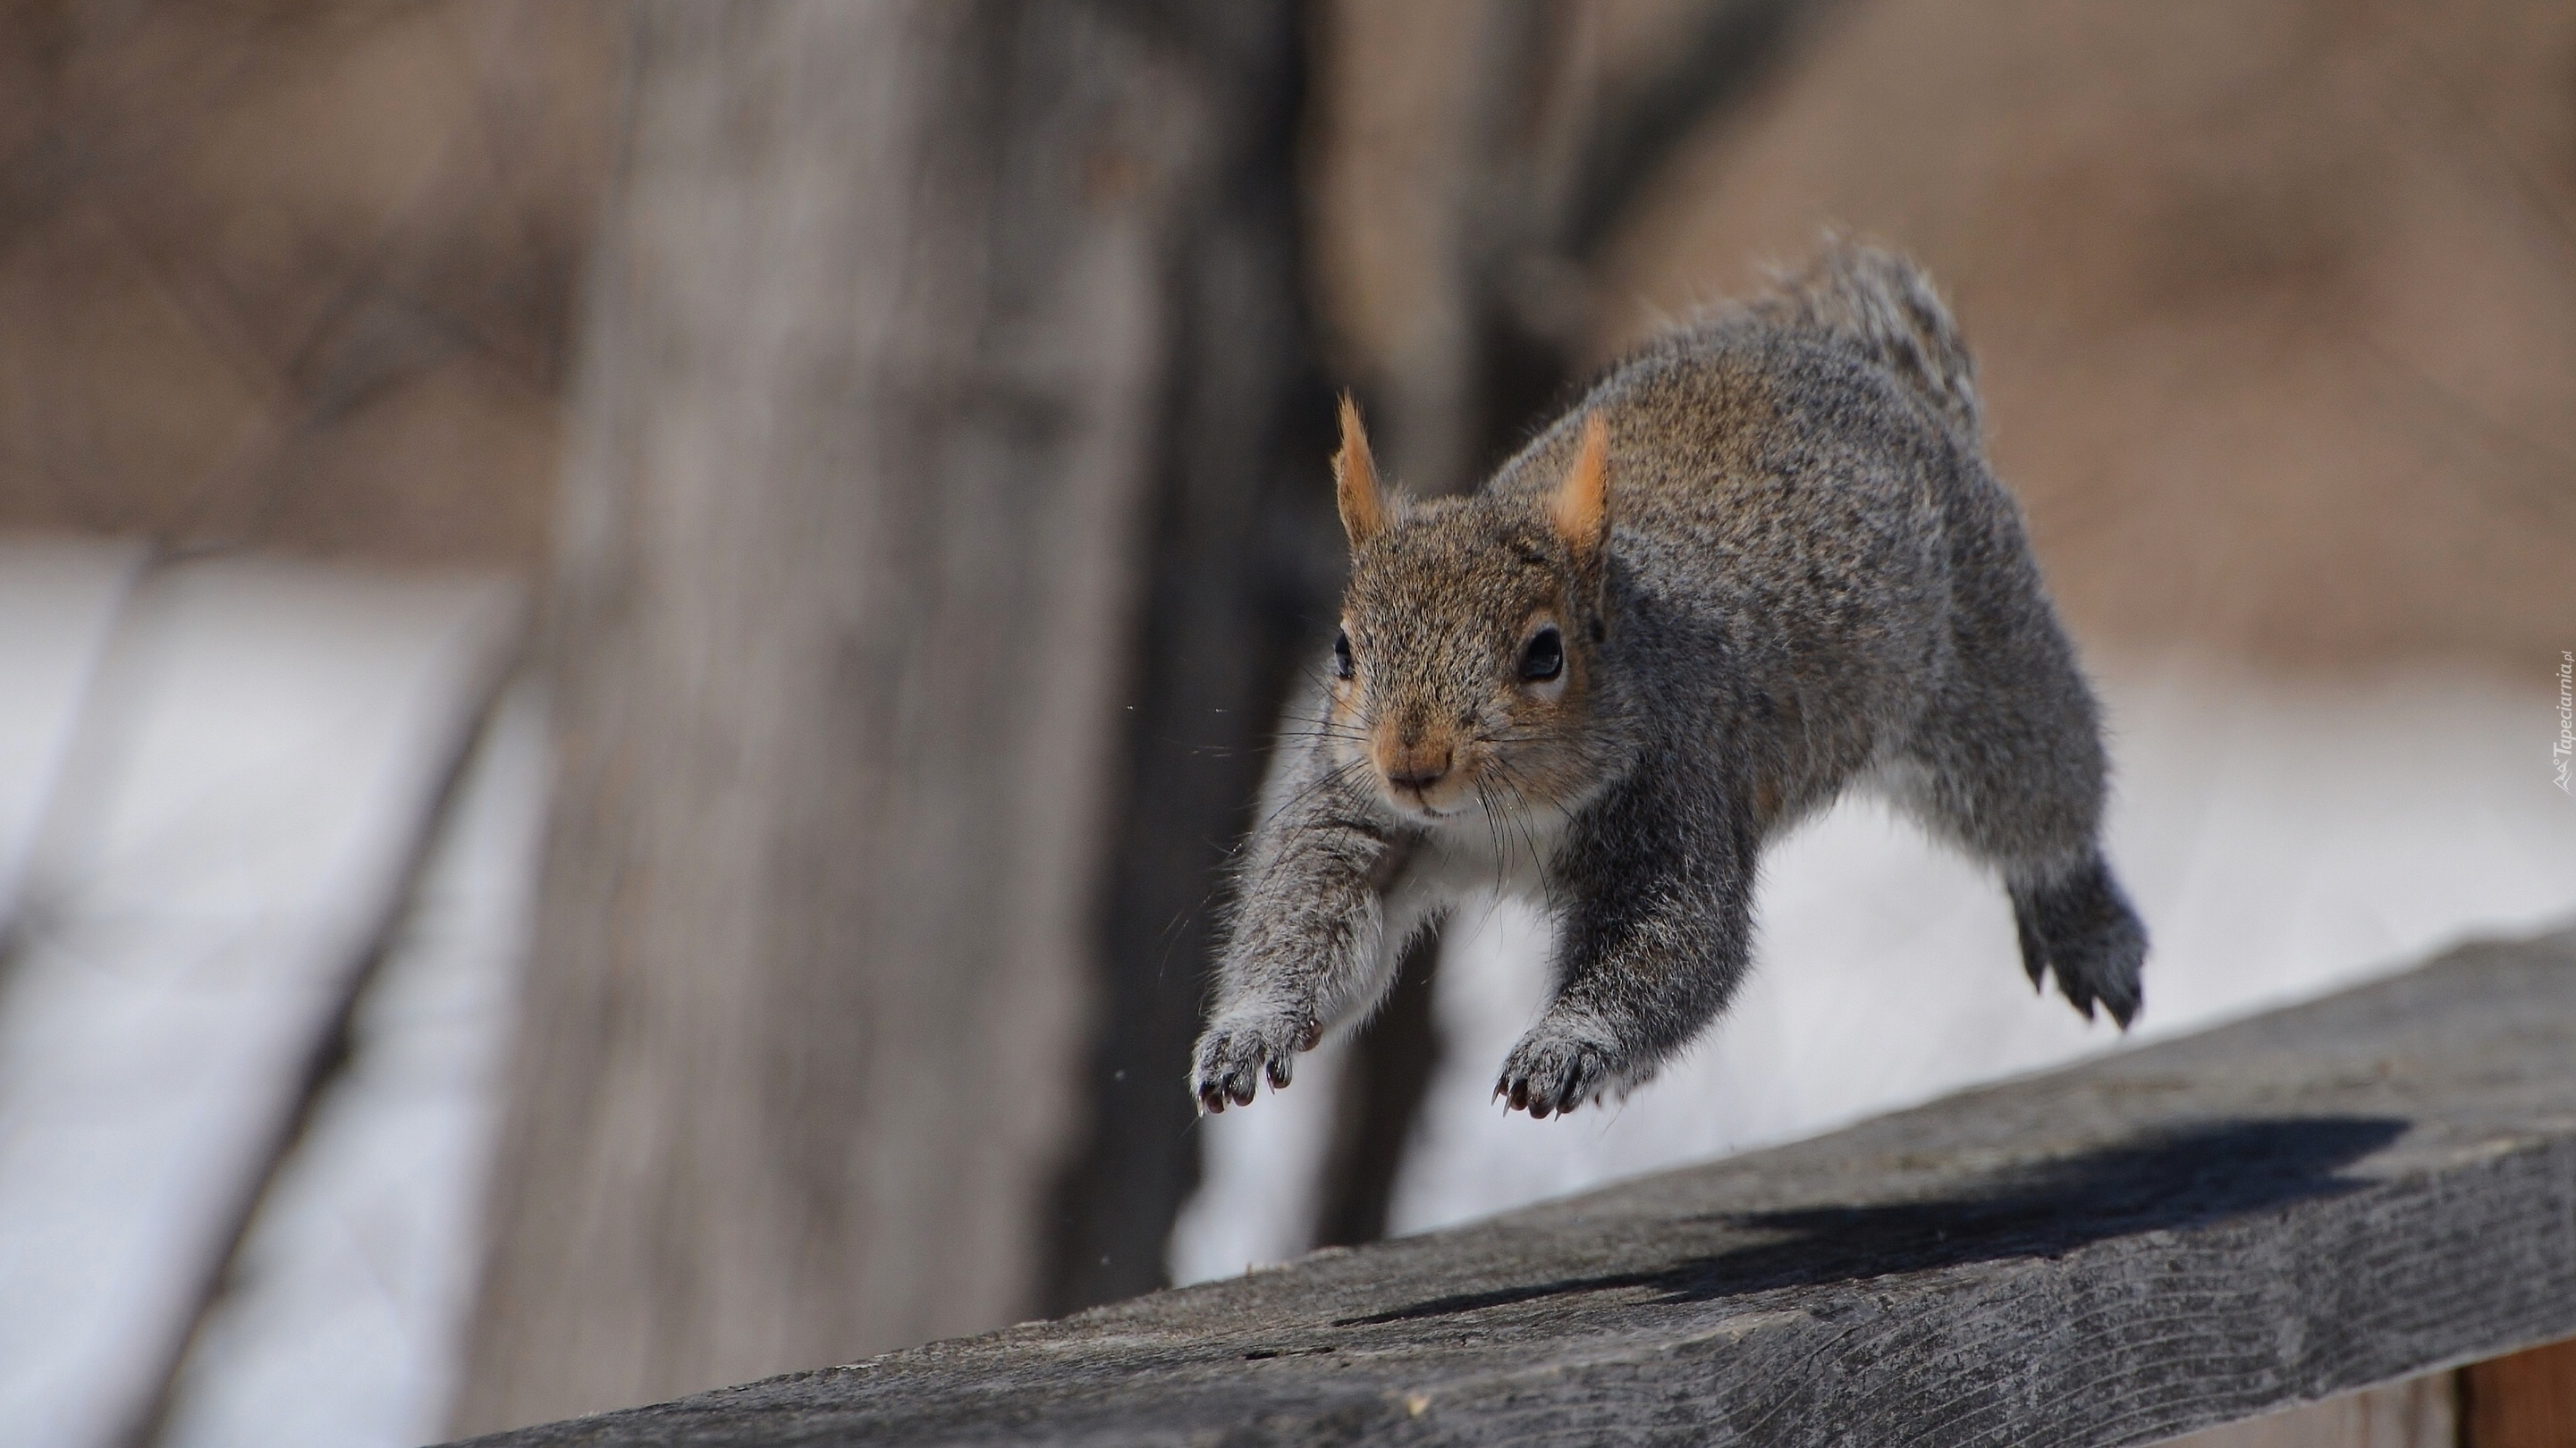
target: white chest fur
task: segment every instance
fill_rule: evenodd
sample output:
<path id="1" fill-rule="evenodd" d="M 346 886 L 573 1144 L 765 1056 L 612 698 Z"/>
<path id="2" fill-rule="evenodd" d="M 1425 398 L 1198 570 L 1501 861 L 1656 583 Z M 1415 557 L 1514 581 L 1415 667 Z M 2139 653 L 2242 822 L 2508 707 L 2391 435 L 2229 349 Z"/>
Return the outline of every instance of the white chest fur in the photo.
<path id="1" fill-rule="evenodd" d="M 1507 813 L 1475 810 L 1436 825 L 1423 837 L 1385 894 L 1387 969 L 1392 969 L 1406 944 L 1424 926 L 1450 913 L 1465 900 L 1487 894 L 1511 896 L 1548 910 L 1552 900 L 1551 872 L 1567 831 L 1567 814 L 1549 806 Z"/>

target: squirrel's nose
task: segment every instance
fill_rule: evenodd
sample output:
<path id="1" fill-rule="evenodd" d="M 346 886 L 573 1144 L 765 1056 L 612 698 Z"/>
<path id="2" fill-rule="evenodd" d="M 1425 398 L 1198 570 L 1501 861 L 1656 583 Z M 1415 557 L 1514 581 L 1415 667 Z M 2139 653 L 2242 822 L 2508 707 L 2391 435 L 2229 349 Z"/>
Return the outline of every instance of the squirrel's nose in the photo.
<path id="1" fill-rule="evenodd" d="M 1391 786 L 1420 792 L 1439 782 L 1449 771 L 1453 759 L 1448 744 L 1415 746 L 1396 751 L 1388 761 L 1386 776 Z"/>

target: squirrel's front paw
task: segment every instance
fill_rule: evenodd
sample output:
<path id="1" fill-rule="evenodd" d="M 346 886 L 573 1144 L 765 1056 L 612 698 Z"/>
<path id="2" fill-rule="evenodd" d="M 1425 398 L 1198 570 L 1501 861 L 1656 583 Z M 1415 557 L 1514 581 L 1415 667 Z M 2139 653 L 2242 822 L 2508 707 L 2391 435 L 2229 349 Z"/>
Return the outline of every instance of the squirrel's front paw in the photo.
<path id="1" fill-rule="evenodd" d="M 1308 1018 L 1284 1010 L 1220 1018 L 1209 1025 L 1197 1044 L 1191 1084 L 1204 1112 L 1221 1113 L 1228 1102 L 1247 1106 L 1253 1099 L 1260 1079 L 1266 1076 L 1274 1090 L 1286 1088 L 1292 1078 L 1294 1054 L 1313 1045 L 1318 1034 Z"/>
<path id="2" fill-rule="evenodd" d="M 1506 1057 L 1494 1094 L 1506 1100 L 1508 1109 L 1526 1109 L 1535 1120 L 1566 1112 L 1599 1094 L 1613 1077 L 1612 1054 L 1602 1043 L 1543 1021 L 1520 1040 Z"/>

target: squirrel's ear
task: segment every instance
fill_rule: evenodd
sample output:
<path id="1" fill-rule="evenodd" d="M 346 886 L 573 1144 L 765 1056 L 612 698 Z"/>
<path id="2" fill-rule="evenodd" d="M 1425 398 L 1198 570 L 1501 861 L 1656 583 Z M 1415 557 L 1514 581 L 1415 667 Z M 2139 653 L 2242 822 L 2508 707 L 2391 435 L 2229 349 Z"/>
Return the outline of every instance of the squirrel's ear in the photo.
<path id="1" fill-rule="evenodd" d="M 1606 426 L 1597 412 L 1584 423 L 1578 455 L 1554 497 L 1551 521 L 1559 534 L 1579 555 L 1597 550 L 1606 539 L 1608 470 Z"/>
<path id="2" fill-rule="evenodd" d="M 1352 397 L 1346 392 L 1341 399 L 1339 412 L 1341 443 L 1333 462 L 1340 516 L 1354 552 L 1386 528 L 1386 513 L 1369 445 Z"/>

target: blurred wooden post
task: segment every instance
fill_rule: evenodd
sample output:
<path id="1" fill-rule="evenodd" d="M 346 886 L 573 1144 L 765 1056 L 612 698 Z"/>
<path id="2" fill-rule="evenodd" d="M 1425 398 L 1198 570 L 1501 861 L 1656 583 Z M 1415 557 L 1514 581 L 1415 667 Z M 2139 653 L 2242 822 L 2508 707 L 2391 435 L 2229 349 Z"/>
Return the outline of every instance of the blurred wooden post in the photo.
<path id="1" fill-rule="evenodd" d="M 2472 1365 L 2461 1372 L 2462 1417 L 2461 1448 L 2576 1448 L 2576 1338 Z"/>
<path id="2" fill-rule="evenodd" d="M 626 154 L 591 276 L 551 618 L 560 764 L 530 989 L 492 1218 L 493 1238 L 456 1423 L 474 1430 L 599 1409 L 999 1325 L 1036 1309 L 1048 1187 L 1069 1133 L 1092 929 L 1167 368 L 1167 265 L 1172 233 L 1207 183 L 1203 87 L 1170 25 L 1110 4 L 666 0 L 637 9 Z"/>
<path id="3" fill-rule="evenodd" d="M 1063 1312 L 1164 1286 L 1166 1238 L 1197 1174 L 1196 1103 L 1180 1082 L 1199 1021 L 1228 854 L 1245 830 L 1289 683 L 1329 637 L 1345 552 L 1325 462 L 1334 446 L 1332 393 L 1319 372 L 1305 304 L 1298 152 L 1305 117 L 1304 6 L 1296 0 L 1230 0 L 1222 7 L 1187 7 L 1182 31 L 1209 96 L 1196 121 L 1214 181 L 1178 225 L 1169 284 L 1172 348 L 1139 630 L 1140 662 L 1123 712 L 1125 775 L 1104 846 L 1108 861 L 1096 936 L 1100 999 L 1081 1094 L 1090 1116 L 1055 1196 L 1047 1306 Z"/>

